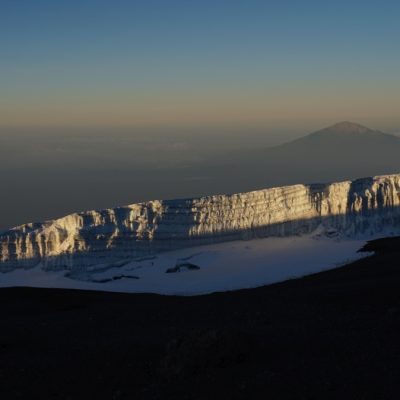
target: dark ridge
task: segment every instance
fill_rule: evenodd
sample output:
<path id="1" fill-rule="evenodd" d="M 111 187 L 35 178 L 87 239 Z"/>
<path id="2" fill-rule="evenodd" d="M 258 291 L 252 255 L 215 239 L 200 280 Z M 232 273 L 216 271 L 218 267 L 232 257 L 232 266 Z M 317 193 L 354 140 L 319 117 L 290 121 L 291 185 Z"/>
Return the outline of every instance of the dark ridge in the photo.
<path id="1" fill-rule="evenodd" d="M 302 278 L 255 289 L 193 297 L 171 297 L 142 294 L 125 294 L 68 290 L 21 288 L 0 289 L 2 316 L 0 334 L 0 385 L 3 399 L 215 399 L 396 399 L 400 389 L 400 342 L 398 336 L 400 325 L 400 237 L 368 242 L 366 249 L 378 253 L 344 267 Z"/>
<path id="2" fill-rule="evenodd" d="M 361 252 L 374 252 L 380 254 L 395 253 L 400 252 L 400 247 L 399 249 L 400 241 L 400 236 L 396 236 L 398 237 L 393 237 L 374 240 L 370 241 L 359 250 Z"/>

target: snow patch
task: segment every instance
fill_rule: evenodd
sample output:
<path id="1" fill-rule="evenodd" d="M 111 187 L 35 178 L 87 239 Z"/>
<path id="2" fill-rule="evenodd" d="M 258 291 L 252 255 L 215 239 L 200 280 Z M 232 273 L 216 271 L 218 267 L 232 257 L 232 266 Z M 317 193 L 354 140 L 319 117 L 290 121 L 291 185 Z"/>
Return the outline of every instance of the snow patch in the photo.
<path id="1" fill-rule="evenodd" d="M 178 250 L 162 253 L 155 257 L 148 257 L 106 265 L 95 266 L 90 270 L 85 270 L 67 274 L 63 271 L 45 271 L 40 265 L 29 269 L 20 269 L 0 274 L 0 287 L 20 286 L 64 288 L 137 293 L 154 293 L 168 295 L 197 295 L 220 291 L 225 291 L 257 287 L 307 275 L 334 268 L 369 255 L 369 253 L 357 253 L 369 237 L 353 239 L 326 236 L 322 228 L 310 235 L 278 238 L 274 237 L 247 241 L 235 241 Z M 185 273 L 165 273 L 167 269 L 188 263 L 199 267 L 195 272 L 185 271 Z"/>

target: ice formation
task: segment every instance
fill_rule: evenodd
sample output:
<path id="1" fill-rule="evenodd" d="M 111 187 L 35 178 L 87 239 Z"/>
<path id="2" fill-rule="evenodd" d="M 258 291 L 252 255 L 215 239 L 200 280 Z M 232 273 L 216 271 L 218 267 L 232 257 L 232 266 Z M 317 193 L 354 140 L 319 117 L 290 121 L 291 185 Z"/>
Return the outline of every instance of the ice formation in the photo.
<path id="1" fill-rule="evenodd" d="M 400 227 L 400 174 L 327 184 L 295 185 L 229 195 L 218 195 L 188 199 L 151 201 L 110 209 L 75 213 L 62 218 L 41 223 L 30 223 L 10 229 L 0 235 L 0 270 L 5 271 L 20 267 L 29 267 L 41 263 L 46 268 L 52 269 L 61 268 L 88 268 L 92 265 L 154 254 L 163 251 L 227 241 L 259 237 L 299 235 L 309 233 L 321 225 L 335 229 L 349 236 L 383 231 L 387 226 Z"/>

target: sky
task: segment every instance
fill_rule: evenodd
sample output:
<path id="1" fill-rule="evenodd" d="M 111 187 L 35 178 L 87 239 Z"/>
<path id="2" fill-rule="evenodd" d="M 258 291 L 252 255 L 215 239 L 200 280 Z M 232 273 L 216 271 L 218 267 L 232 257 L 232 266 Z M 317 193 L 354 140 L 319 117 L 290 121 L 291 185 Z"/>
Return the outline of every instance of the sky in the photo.
<path id="1" fill-rule="evenodd" d="M 400 103 L 400 54 L 398 50 L 400 5 L 398 1 L 343 0 L 332 1 L 204 0 L 200 1 L 158 0 L 135 1 L 119 0 L 106 1 L 100 0 L 0 0 L 0 127 L 130 126 L 139 127 L 224 127 L 303 126 L 319 128 L 341 120 L 350 120 L 393 131 L 400 127 L 399 107 Z"/>

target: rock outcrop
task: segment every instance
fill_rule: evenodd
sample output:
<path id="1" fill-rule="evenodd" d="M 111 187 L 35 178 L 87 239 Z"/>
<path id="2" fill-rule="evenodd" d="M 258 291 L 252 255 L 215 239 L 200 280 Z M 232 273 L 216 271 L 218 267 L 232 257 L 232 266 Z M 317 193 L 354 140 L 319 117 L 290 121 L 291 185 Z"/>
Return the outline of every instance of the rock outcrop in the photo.
<path id="1" fill-rule="evenodd" d="M 121 259 L 143 256 L 162 251 L 203 244 L 256 237 L 297 235 L 311 232 L 321 224 L 334 228 L 348 235 L 355 235 L 382 231 L 387 226 L 400 227 L 400 175 L 388 175 L 329 184 L 295 185 L 230 195 L 218 195 L 199 198 L 145 202 L 112 209 L 75 213 L 62 218 L 42 223 L 30 223 L 9 230 L 0 234 L 0 270 L 6 271 L 18 267 L 29 267 L 41 263 L 47 268 L 84 268 Z"/>

